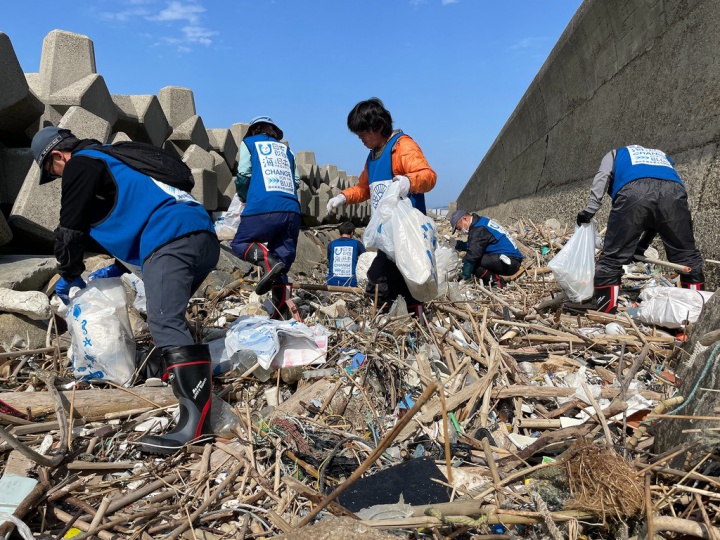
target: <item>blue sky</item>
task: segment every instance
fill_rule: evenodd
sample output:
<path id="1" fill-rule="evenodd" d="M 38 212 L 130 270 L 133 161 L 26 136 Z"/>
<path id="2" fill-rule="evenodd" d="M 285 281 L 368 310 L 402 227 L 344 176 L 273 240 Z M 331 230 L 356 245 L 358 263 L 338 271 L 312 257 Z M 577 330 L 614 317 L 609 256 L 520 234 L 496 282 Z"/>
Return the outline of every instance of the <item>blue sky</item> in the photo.
<path id="1" fill-rule="evenodd" d="M 427 196 L 430 207 L 444 205 L 458 196 L 574 14 L 582 0 L 292 0 L 93 0 L 88 2 L 36 0 L 4 3 L 1 30 L 9 35 L 24 72 L 38 72 L 43 36 L 56 28 L 88 35 L 94 42 L 98 74 L 103 75 L 112 94 L 156 94 L 164 85 L 183 86 L 193 90 L 197 109 L 207 128 L 227 127 L 259 115 L 270 115 L 281 126 L 294 151 L 313 150 L 319 164 L 332 163 L 354 175 L 361 172 L 367 151 L 346 126 L 347 113 L 359 101 L 374 96 L 380 97 L 392 114 L 396 125 L 417 140 L 438 175 L 438 186 Z"/>

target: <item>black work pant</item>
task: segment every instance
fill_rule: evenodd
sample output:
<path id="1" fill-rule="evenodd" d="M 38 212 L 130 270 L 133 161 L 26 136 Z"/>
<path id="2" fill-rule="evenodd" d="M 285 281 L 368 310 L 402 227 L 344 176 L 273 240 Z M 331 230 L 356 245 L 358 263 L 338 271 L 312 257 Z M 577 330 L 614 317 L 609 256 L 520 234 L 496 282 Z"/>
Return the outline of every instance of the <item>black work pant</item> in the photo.
<path id="1" fill-rule="evenodd" d="M 487 282 L 492 275 L 501 275 L 506 276 L 515 274 L 519 269 L 521 264 L 521 260 L 513 257 L 508 257 L 510 263 L 502 262 L 500 254 L 489 254 L 485 253 L 480 260 L 475 266 L 472 273 L 479 279 Z"/>
<path id="2" fill-rule="evenodd" d="M 378 308 L 384 304 L 389 307 L 399 294 L 403 296 L 408 307 L 422 303 L 412 296 L 400 271 L 392 260 L 382 251 L 378 250 L 377 255 L 373 261 L 367 273 L 368 281 L 366 287 L 366 295 L 374 298 L 376 286 L 378 290 Z"/>
<path id="3" fill-rule="evenodd" d="M 653 231 L 660 235 L 669 261 L 678 264 L 689 266 L 693 271 L 684 278 L 689 283 L 704 283 L 702 257 L 695 243 L 692 221 L 684 186 L 678 182 L 649 178 L 643 178 L 631 182 L 622 188 L 615 197 L 608 221 L 603 250 L 596 266 L 594 282 L 595 287 L 600 287 L 619 284 L 623 272 L 622 266 L 630 263 L 643 237 L 640 249 L 649 245 Z"/>

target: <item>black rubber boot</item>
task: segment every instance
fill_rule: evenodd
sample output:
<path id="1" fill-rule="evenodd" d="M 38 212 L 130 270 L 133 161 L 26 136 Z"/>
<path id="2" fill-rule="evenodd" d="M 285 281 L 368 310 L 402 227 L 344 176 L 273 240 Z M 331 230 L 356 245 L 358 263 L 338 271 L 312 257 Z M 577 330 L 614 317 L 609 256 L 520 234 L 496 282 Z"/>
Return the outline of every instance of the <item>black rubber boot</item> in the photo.
<path id="1" fill-rule="evenodd" d="M 618 298 L 620 285 L 606 285 L 608 286 L 595 287 L 594 290 L 593 300 L 596 306 L 596 309 L 601 312 L 611 314 L 616 314 L 617 310 Z"/>
<path id="2" fill-rule="evenodd" d="M 408 312 L 419 321 L 423 322 L 424 308 L 424 303 L 416 303 L 418 304 L 407 305 Z"/>
<path id="3" fill-rule="evenodd" d="M 691 278 L 681 275 L 679 278 L 680 283 L 680 287 L 685 288 L 692 290 L 705 291 L 704 282 L 693 282 L 687 281 Z"/>
<path id="4" fill-rule="evenodd" d="M 285 269 L 285 265 L 270 252 L 262 244 L 255 242 L 249 246 L 244 255 L 244 260 L 251 263 L 262 267 L 264 272 L 263 276 L 256 285 L 255 292 L 259 295 L 263 295 L 269 291 L 278 275 L 280 275 Z"/>
<path id="5" fill-rule="evenodd" d="M 163 435 L 147 435 L 140 439 L 142 452 L 158 454 L 173 454 L 187 443 L 209 433 L 209 423 L 212 387 L 210 353 L 207 345 L 197 344 L 192 345 L 166 348 L 163 352 L 167 365 L 168 379 L 179 402 L 180 414 L 176 427 L 171 431 Z M 208 437 L 196 442 L 207 442 L 213 438 Z"/>
<path id="6" fill-rule="evenodd" d="M 272 286 L 272 305 L 274 312 L 270 314 L 272 319 L 287 320 L 292 319 L 292 314 L 287 303 L 287 300 L 292 298 L 292 284 L 277 283 Z"/>

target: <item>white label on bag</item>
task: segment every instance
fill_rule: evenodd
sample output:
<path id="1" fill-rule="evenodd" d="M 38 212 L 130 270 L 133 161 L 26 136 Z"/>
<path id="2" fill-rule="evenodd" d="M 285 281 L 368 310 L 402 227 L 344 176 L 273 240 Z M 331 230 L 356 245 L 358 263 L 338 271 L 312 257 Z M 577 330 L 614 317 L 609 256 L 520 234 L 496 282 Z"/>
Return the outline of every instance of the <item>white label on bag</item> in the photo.
<path id="1" fill-rule="evenodd" d="M 515 243 L 513 239 L 504 227 L 498 223 L 491 219 L 488 219 L 487 227 L 496 231 L 505 236 L 515 249 L 517 249 L 517 245 Z"/>
<path id="2" fill-rule="evenodd" d="M 373 211 L 376 209 L 380 201 L 383 197 L 388 187 L 392 184 L 393 180 L 384 180 L 382 181 L 377 181 L 370 184 L 371 206 Z"/>
<path id="3" fill-rule="evenodd" d="M 337 246 L 333 248 L 333 263 L 332 274 L 337 277 L 343 277 L 348 278 L 352 276 L 353 246 Z"/>
<path id="4" fill-rule="evenodd" d="M 666 154 L 661 150 L 645 148 L 641 146 L 631 146 L 627 147 L 632 165 L 642 165 L 663 166 L 672 168 L 672 165 L 667 158 Z"/>
<path id="5" fill-rule="evenodd" d="M 268 141 L 258 141 L 255 144 L 258 155 L 266 191 L 278 191 L 291 194 L 295 194 L 293 174 L 287 154 L 287 148 L 283 143 Z"/>
<path id="6" fill-rule="evenodd" d="M 190 202 L 199 204 L 199 202 L 189 193 L 177 188 L 157 180 L 151 177 L 151 178 L 156 185 L 166 193 L 176 199 L 176 201 L 183 203 Z"/>

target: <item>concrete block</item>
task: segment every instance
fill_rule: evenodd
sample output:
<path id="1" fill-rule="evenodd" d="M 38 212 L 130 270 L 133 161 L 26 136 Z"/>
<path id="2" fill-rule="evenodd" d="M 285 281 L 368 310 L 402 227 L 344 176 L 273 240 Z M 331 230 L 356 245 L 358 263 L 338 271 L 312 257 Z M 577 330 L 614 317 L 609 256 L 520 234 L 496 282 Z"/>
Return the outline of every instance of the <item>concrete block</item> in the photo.
<path id="1" fill-rule="evenodd" d="M 336 183 L 338 178 L 338 169 L 336 165 L 328 164 L 320 167 L 320 173 L 322 182 L 327 184 Z"/>
<path id="2" fill-rule="evenodd" d="M 213 211 L 217 209 L 218 203 L 217 176 L 213 170 L 209 170 L 202 168 L 191 169 L 195 184 L 195 186 L 190 194 L 201 203 L 207 211 Z"/>
<path id="3" fill-rule="evenodd" d="M 301 181 L 308 185 L 312 183 L 313 166 L 299 163 L 296 160 L 296 164 Z"/>
<path id="4" fill-rule="evenodd" d="M 321 222 L 330 222 L 334 219 L 334 215 L 328 216 L 327 211 L 327 205 L 331 195 L 329 191 L 319 191 L 317 195 L 316 195 L 318 203 L 316 218 Z"/>
<path id="5" fill-rule="evenodd" d="M 182 159 L 185 151 L 182 148 L 172 141 L 167 140 L 163 143 L 162 148 L 171 153 L 175 155 L 178 159 Z"/>
<path id="6" fill-rule="evenodd" d="M 23 315 L 33 320 L 46 320 L 50 318 L 52 314 L 49 299 L 43 292 L 35 291 L 17 291 L 5 288 L 0 288 L 0 311 Z"/>
<path id="7" fill-rule="evenodd" d="M 91 74 L 55 92 L 46 98 L 46 103 L 59 112 L 63 114 L 72 106 L 78 106 L 105 120 L 112 126 L 118 118 L 118 112 L 103 77 L 96 74 Z"/>
<path id="8" fill-rule="evenodd" d="M 295 160 L 298 165 L 309 166 L 317 166 L 315 155 L 313 151 L 299 151 L 295 156 Z"/>
<path id="9" fill-rule="evenodd" d="M 180 126 L 196 114 L 194 95 L 191 89 L 173 86 L 168 86 L 161 89 L 158 93 L 158 99 L 167 120 L 172 128 L 174 129 Z"/>
<path id="10" fill-rule="evenodd" d="M 318 219 L 318 199 L 317 195 L 310 195 L 306 209 L 308 213 L 302 212 L 302 222 L 303 226 L 310 227 L 319 225 L 321 223 Z"/>
<path id="11" fill-rule="evenodd" d="M 24 73 L 24 77 L 31 92 L 33 92 L 36 96 L 40 96 L 41 86 L 41 79 L 39 73 Z"/>
<path id="12" fill-rule="evenodd" d="M 12 240 L 13 236 L 12 232 L 5 218 L 3 213 L 0 213 L 0 246 L 6 244 Z"/>
<path id="13" fill-rule="evenodd" d="M 25 130 L 25 134 L 30 141 L 35 133 L 40 129 L 52 125 L 57 127 L 64 114 L 52 106 L 46 104 L 43 112 L 40 117 Z"/>
<path id="14" fill-rule="evenodd" d="M 55 181 L 39 186 L 40 168 L 33 162 L 14 204 L 8 220 L 13 230 L 23 238 L 31 242 L 37 242 L 51 244 L 54 240 L 54 231 L 59 224 L 59 216 L 61 196 L 61 181 Z"/>
<path id="15" fill-rule="evenodd" d="M 214 150 L 209 153 L 214 161 L 213 169 L 217 176 L 218 196 L 218 201 L 217 210 L 227 210 L 236 192 L 236 188 L 234 182 L 234 178 L 223 156 Z"/>
<path id="16" fill-rule="evenodd" d="M 111 144 L 114 144 L 120 142 L 128 142 L 133 140 L 125 133 L 123 132 L 117 132 L 112 134 L 108 142 Z"/>
<path id="17" fill-rule="evenodd" d="M 104 143 L 108 141 L 111 134 L 111 124 L 106 120 L 86 110 L 76 106 L 72 106 L 66 112 L 58 124 L 59 127 L 70 129 L 77 138 L 84 139 L 95 139 Z"/>
<path id="18" fill-rule="evenodd" d="M 310 184 L 313 190 L 317 190 L 323 182 L 323 178 L 320 171 L 320 167 L 314 166 L 312 169 L 312 174 L 310 180 Z"/>
<path id="19" fill-rule="evenodd" d="M 173 128 L 173 133 L 167 138 L 182 149 L 186 150 L 190 145 L 195 144 L 206 150 L 210 147 L 206 129 L 200 116 L 194 115 L 178 126 Z"/>
<path id="20" fill-rule="evenodd" d="M 300 186 L 298 190 L 298 199 L 300 204 L 301 214 L 306 215 L 310 215 L 310 204 L 313 195 L 309 188 L 306 184 L 301 182 Z"/>
<path id="21" fill-rule="evenodd" d="M 230 128 L 232 135 L 237 147 L 239 148 L 241 143 L 247 132 L 249 128 L 249 124 L 245 123 L 236 123 L 232 124 Z"/>
<path id="22" fill-rule="evenodd" d="M 230 170 L 235 169 L 237 165 L 238 153 L 238 147 L 232 134 L 232 130 L 221 128 L 207 129 L 208 137 L 210 148 L 220 154 L 225 160 Z"/>
<path id="23" fill-rule="evenodd" d="M 53 94 L 67 87 L 89 75 L 97 73 L 96 68 L 93 42 L 87 36 L 60 30 L 53 30 L 44 39 L 42 49 L 39 74 L 40 80 L 38 96 L 42 99 L 48 98 Z"/>
<path id="24" fill-rule="evenodd" d="M 28 148 L 0 148 L 0 207 L 5 211 L 9 211 L 14 203 L 16 198 L 33 163 L 32 151 Z"/>
<path id="25" fill-rule="evenodd" d="M 192 143 L 184 153 L 181 160 L 189 166 L 192 169 L 200 168 L 212 171 L 215 163 L 213 156 L 208 152 L 199 146 Z"/>
<path id="26" fill-rule="evenodd" d="M 342 170 L 338 170 L 338 181 L 336 186 L 334 186 L 340 189 L 338 190 L 343 190 L 347 188 L 347 175 L 346 171 Z"/>
<path id="27" fill-rule="evenodd" d="M 0 81 L 3 81 L 0 85 L 0 141 L 6 144 L 24 144 L 29 142 L 24 132 L 30 125 L 38 119 L 44 110 L 44 106 L 31 90 L 19 63 L 9 37 L 4 33 L 0 31 Z"/>
<path id="28" fill-rule="evenodd" d="M 114 127 L 116 131 L 124 131 L 135 141 L 150 143 L 160 148 L 172 131 L 164 112 L 157 97 L 153 95 L 123 95 L 113 94 L 112 98 L 119 112 L 119 117 Z"/>
<path id="29" fill-rule="evenodd" d="M 56 274 L 58 266 L 57 260 L 53 257 L 46 257 L 19 255 L 0 255 L 0 288 L 10 289 L 20 291 L 37 291 L 44 287 L 51 278 Z"/>

